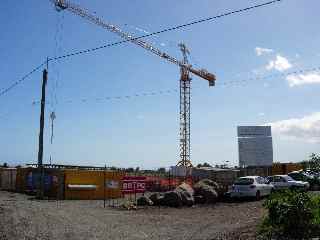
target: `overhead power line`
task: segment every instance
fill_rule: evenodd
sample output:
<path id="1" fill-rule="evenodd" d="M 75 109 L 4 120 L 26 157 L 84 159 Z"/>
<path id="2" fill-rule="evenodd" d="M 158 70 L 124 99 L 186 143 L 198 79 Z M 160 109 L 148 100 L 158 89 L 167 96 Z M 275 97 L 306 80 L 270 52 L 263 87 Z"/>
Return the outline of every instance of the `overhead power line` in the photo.
<path id="1" fill-rule="evenodd" d="M 130 99 L 145 97 L 159 96 L 164 95 L 178 93 L 179 91 L 178 87 L 173 89 L 160 90 L 136 93 L 128 95 L 114 96 L 109 96 L 95 97 L 76 99 L 63 100 L 59 102 L 63 104 L 78 103 L 100 102 L 113 101 L 122 101 L 122 100 L 126 101 Z M 302 69 L 285 73 L 269 74 L 270 75 L 252 77 L 246 79 L 223 82 L 219 81 L 215 87 L 223 87 L 240 86 L 246 83 L 262 80 L 275 78 L 278 77 L 285 77 L 289 76 L 298 75 L 311 72 L 320 72 L 320 66 L 317 67 Z M 39 100 L 31 102 L 33 106 L 40 104 Z M 46 102 L 49 103 L 51 102 Z"/>
<path id="2" fill-rule="evenodd" d="M 37 71 L 46 64 L 46 61 L 44 62 L 40 65 L 35 68 L 25 75 L 20 79 L 16 81 L 8 87 L 4 89 L 3 88 L 0 92 L 0 97 L 8 92 L 18 85 L 24 81 L 30 76 Z"/>
<path id="3" fill-rule="evenodd" d="M 262 76 L 258 76 L 244 79 L 225 82 L 221 82 L 217 83 L 217 86 L 226 85 L 234 85 L 243 83 L 248 82 L 256 81 L 261 80 L 270 79 L 278 77 L 286 77 L 290 76 L 303 74 L 311 72 L 320 72 L 320 66 L 317 67 L 301 69 L 284 73 L 280 73 L 270 74 Z"/>
<path id="4" fill-rule="evenodd" d="M 184 24 L 168 28 L 158 31 L 139 36 L 130 40 L 124 40 L 107 44 L 102 46 L 97 47 L 79 51 L 59 56 L 48 58 L 48 60 L 37 67 L 24 76 L 19 80 L 14 83 L 8 87 L 0 91 L 0 97 L 8 92 L 25 80 L 48 62 L 70 57 L 91 52 L 106 48 L 115 46 L 137 39 L 145 38 L 171 31 L 179 30 L 180 29 L 197 24 L 210 21 L 231 15 L 248 11 L 254 9 L 277 3 L 283 0 L 275 0 L 256 5 L 236 10 L 227 12 L 222 14 L 194 21 Z"/>
<path id="5" fill-rule="evenodd" d="M 206 18 L 194 21 L 184 24 L 168 28 L 158 31 L 150 33 L 133 38 L 129 40 L 124 40 L 107 44 L 102 46 L 97 47 L 83 50 L 67 54 L 60 56 L 49 58 L 49 61 L 54 61 L 59 59 L 66 58 L 74 56 L 91 52 L 106 48 L 115 46 L 135 40 L 161 34 L 166 32 L 178 30 L 190 26 L 197 24 L 214 20 L 220 18 L 239 13 L 245 12 L 254 9 L 277 3 L 277 2 L 281 2 L 283 0 L 274 0 L 268 2 L 236 10 L 227 12 L 222 14 L 211 17 Z"/>
<path id="6" fill-rule="evenodd" d="M 91 98 L 72 99 L 61 101 L 59 102 L 62 103 L 72 103 L 79 102 L 77 103 L 97 102 L 107 101 L 120 100 L 125 100 L 142 97 L 158 96 L 161 95 L 176 93 L 178 92 L 178 89 L 174 89 L 160 90 L 148 92 L 136 93 L 128 95 L 114 96 L 107 96 Z M 40 104 L 40 101 L 38 100 L 32 102 L 32 105 L 36 105 Z M 50 102 L 45 102 L 48 103 Z"/>

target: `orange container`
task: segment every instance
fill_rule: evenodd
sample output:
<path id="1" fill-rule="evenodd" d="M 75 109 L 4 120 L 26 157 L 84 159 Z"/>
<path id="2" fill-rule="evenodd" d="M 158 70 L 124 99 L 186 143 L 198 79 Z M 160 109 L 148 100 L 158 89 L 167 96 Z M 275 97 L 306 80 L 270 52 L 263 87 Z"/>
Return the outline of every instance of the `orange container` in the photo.
<path id="1" fill-rule="evenodd" d="M 287 174 L 293 171 L 297 171 L 302 169 L 303 168 L 301 164 L 297 163 L 274 163 L 272 167 L 272 175 L 278 175 Z"/>
<path id="2" fill-rule="evenodd" d="M 114 198 L 118 198 L 122 197 L 121 191 L 122 183 L 123 173 L 114 171 L 90 170 L 65 170 L 65 177 L 64 181 L 65 185 L 65 199 L 90 200 L 97 200 L 104 199 L 104 195 L 107 199 Z"/>

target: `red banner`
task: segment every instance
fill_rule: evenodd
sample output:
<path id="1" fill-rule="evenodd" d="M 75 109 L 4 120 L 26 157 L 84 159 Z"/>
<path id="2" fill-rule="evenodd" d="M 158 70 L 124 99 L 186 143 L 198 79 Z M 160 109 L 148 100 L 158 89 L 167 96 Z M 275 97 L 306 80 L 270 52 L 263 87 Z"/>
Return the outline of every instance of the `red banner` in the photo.
<path id="1" fill-rule="evenodd" d="M 123 180 L 122 193 L 126 194 L 135 193 L 144 193 L 146 190 L 146 177 L 140 176 L 127 176 L 123 178 Z"/>

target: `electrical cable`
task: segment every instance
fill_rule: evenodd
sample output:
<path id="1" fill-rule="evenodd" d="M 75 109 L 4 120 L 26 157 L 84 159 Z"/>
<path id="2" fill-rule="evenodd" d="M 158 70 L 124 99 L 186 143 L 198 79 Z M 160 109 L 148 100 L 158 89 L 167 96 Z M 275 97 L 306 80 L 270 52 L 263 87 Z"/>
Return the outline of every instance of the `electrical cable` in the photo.
<path id="1" fill-rule="evenodd" d="M 127 100 L 132 98 L 156 96 L 174 93 L 180 92 L 178 88 L 173 88 L 175 89 L 161 90 L 153 91 L 149 92 L 135 93 L 130 95 L 114 96 L 110 96 L 90 98 L 84 98 L 75 100 L 71 99 L 60 102 L 62 103 L 72 103 L 79 102 L 77 103 L 100 102 L 104 101 L 123 100 Z M 280 77 L 285 77 L 295 75 L 299 75 L 304 73 L 313 72 L 320 72 L 320 66 L 318 67 L 309 68 L 297 70 L 285 73 L 271 74 L 263 76 L 252 77 L 247 79 L 230 81 L 224 82 L 217 82 L 215 87 L 243 86 L 247 83 L 255 81 L 260 80 L 270 79 Z M 33 101 L 31 105 L 36 105 L 40 104 L 40 101 Z"/>
<path id="2" fill-rule="evenodd" d="M 131 40 L 136 40 L 149 37 L 167 32 L 176 30 L 197 24 L 214 20 L 220 18 L 239 13 L 262 7 L 273 4 L 279 2 L 283 1 L 281 0 L 274 0 L 268 2 L 236 10 L 227 12 L 222 14 L 211 17 L 206 18 L 194 21 L 184 24 L 168 28 L 158 31 L 150 33 L 133 38 L 129 40 L 124 40 L 107 44 L 102 46 L 97 47 L 83 50 L 75 52 L 60 56 L 54 57 L 49 59 L 50 61 L 54 61 L 59 59 L 66 58 L 74 56 L 91 52 L 110 47 L 116 46 L 125 43 L 133 41 Z"/>
<path id="3" fill-rule="evenodd" d="M 44 62 L 40 65 L 35 68 L 25 75 L 20 79 L 15 82 L 8 87 L 0 91 L 0 97 L 4 95 L 18 85 L 24 81 L 30 76 L 37 71 L 42 67 L 47 64 L 47 61 Z"/>
<path id="4" fill-rule="evenodd" d="M 2 96 L 11 90 L 25 80 L 31 75 L 38 70 L 48 62 L 70 57 L 91 52 L 96 51 L 101 49 L 118 45 L 135 40 L 143 38 L 145 38 L 167 32 L 176 30 L 187 27 L 193 25 L 209 21 L 227 16 L 238 13 L 240 13 L 269 5 L 279 2 L 283 1 L 281 0 L 274 0 L 268 2 L 236 10 L 225 13 L 211 17 L 206 18 L 194 21 L 184 24 L 168 28 L 158 31 L 139 36 L 133 39 L 129 40 L 124 40 L 112 43 L 97 47 L 79 51 L 60 56 L 49 58 L 48 59 L 48 60 L 37 67 L 24 76 L 19 80 L 13 83 L 13 84 L 6 88 L 0 91 L 0 97 Z"/>

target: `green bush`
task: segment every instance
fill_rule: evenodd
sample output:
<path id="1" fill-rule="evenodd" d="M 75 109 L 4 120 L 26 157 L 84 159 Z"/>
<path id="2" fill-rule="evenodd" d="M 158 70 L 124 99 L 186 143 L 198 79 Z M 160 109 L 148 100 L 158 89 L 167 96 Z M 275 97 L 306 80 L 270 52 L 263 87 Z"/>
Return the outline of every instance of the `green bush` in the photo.
<path id="1" fill-rule="evenodd" d="M 293 239 L 298 240 L 307 239 L 320 236 L 320 196 L 312 196 L 305 192 L 293 191 L 287 191 L 277 192 L 273 194 L 265 201 L 264 206 L 268 211 L 268 213 L 260 227 L 259 232 L 262 239 Z"/>

